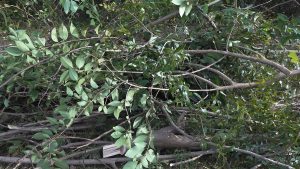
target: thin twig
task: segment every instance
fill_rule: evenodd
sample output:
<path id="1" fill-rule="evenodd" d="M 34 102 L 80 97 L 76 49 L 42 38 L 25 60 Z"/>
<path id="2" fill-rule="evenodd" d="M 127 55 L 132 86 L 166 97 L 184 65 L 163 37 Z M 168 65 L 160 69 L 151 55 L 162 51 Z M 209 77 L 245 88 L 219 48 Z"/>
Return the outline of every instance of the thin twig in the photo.
<path id="1" fill-rule="evenodd" d="M 204 155 L 201 154 L 197 156 L 190 159 L 189 159 L 182 161 L 168 164 L 171 166 L 169 167 L 172 167 L 184 164 L 192 162 L 202 157 Z"/>

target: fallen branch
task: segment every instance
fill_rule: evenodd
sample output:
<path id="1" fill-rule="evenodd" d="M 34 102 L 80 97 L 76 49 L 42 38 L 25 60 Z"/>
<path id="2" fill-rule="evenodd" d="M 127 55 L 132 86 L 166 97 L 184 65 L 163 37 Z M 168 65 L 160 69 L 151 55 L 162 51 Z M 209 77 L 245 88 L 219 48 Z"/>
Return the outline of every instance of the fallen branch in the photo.
<path id="1" fill-rule="evenodd" d="M 67 164 L 72 165 L 101 165 L 118 163 L 125 162 L 132 160 L 132 159 L 124 157 L 119 157 L 121 158 L 111 158 L 91 159 L 86 159 L 70 160 L 66 160 Z M 188 158 L 201 155 L 207 155 L 214 154 L 217 152 L 214 150 L 208 150 L 206 151 L 199 151 L 186 153 L 178 154 L 160 155 L 158 156 L 158 160 L 174 160 L 178 159 L 178 157 L 184 158 Z M 0 162 L 7 163 L 14 163 L 29 164 L 33 164 L 33 163 L 30 158 L 10 157 L 4 156 L 0 156 Z"/>
<path id="2" fill-rule="evenodd" d="M 291 73 L 291 71 L 285 67 L 273 61 L 267 59 L 263 59 L 249 56 L 247 55 L 236 53 L 226 51 L 218 50 L 214 50 L 211 49 L 207 50 L 186 50 L 186 52 L 193 55 L 196 54 L 201 54 L 214 53 L 221 54 L 226 56 L 230 56 L 242 59 L 251 61 L 260 63 L 265 64 L 277 69 L 278 70 L 286 75 L 292 74 Z"/>
<path id="3" fill-rule="evenodd" d="M 273 164 L 280 166 L 285 167 L 289 169 L 293 169 L 295 168 L 291 166 L 269 158 L 263 156 L 253 152 L 246 150 L 229 146 L 222 146 L 223 148 L 227 148 L 237 152 L 249 155 L 261 160 L 266 161 Z M 154 100 L 154 102 L 158 104 L 163 112 L 167 118 L 170 124 L 181 134 L 193 140 L 198 141 L 203 141 L 203 140 L 196 138 L 188 134 L 183 130 L 178 127 L 173 121 L 171 117 L 165 108 L 166 105 L 164 103 Z M 210 142 L 205 142 L 209 145 L 213 147 L 217 147 L 217 144 Z"/>

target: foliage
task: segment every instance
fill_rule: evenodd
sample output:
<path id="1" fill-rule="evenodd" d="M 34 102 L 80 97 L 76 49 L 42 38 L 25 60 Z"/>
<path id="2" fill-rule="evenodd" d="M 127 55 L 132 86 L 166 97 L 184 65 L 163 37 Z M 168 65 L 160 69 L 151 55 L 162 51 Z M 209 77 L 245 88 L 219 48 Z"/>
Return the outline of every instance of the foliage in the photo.
<path id="1" fill-rule="evenodd" d="M 0 53 L 0 94 L 1 114 L 10 113 L 20 113 L 29 118 L 3 120 L 4 124 L 12 124 L 18 126 L 35 121 L 43 120 L 46 127 L 35 131 L 30 136 L 34 141 L 21 144 L 19 138 L 13 138 L 14 143 L 0 140 L 0 147 L 9 146 L 9 154 L 30 156 L 32 161 L 40 168 L 69 168 L 65 158 L 71 151 L 61 148 L 73 139 L 67 137 L 74 126 L 80 119 L 99 116 L 98 122 L 114 130 L 106 140 L 113 140 L 116 146 L 127 148 L 125 156 L 132 159 L 123 165 L 123 169 L 147 168 L 156 164 L 158 158 L 153 136 L 153 132 L 169 122 L 161 116 L 161 108 L 156 102 L 162 102 L 172 117 L 177 117 L 176 112 L 181 108 L 192 110 L 188 115 L 186 128 L 190 132 L 205 139 L 201 148 L 209 147 L 208 142 L 214 142 L 219 150 L 218 163 L 219 167 L 241 158 L 241 163 L 235 162 L 233 168 L 252 167 L 257 162 L 252 158 L 233 156 L 230 150 L 221 146 L 227 145 L 244 148 L 262 154 L 273 155 L 274 159 L 299 168 L 299 143 L 300 117 L 287 106 L 281 109 L 273 109 L 274 104 L 299 95 L 299 76 L 266 83 L 279 73 L 270 66 L 232 57 L 226 57 L 219 53 L 190 54 L 187 50 L 200 49 L 213 49 L 244 54 L 254 58 L 271 60 L 292 70 L 299 70 L 299 56 L 298 56 L 300 33 L 299 26 L 300 22 L 299 18 L 290 18 L 282 13 L 272 18 L 255 9 L 236 7 L 232 1 L 221 2 L 178 0 L 145 1 L 141 0 L 111 1 L 76 0 L 43 1 L 33 0 L 25 1 L 8 1 L 0 2 L 4 22 L 1 28 L 7 30 L 7 36 L 12 44 Z M 261 85 L 257 88 L 208 91 L 214 87 L 227 86 L 229 81 L 208 70 L 212 67 L 231 77 L 233 81 L 246 83 L 257 82 Z M 168 14 L 175 10 L 182 17 L 175 17 L 165 23 L 152 25 L 152 21 Z M 88 131 L 84 133 L 73 133 L 75 137 L 87 137 L 92 139 L 104 131 L 99 129 L 96 134 Z M 118 125 L 118 121 L 125 121 L 125 126 Z M 208 112 L 216 112 L 214 117 Z M 0 132 L 5 133 L 5 129 L 0 128 Z M 27 116 L 31 113 L 37 113 L 33 116 Z"/>

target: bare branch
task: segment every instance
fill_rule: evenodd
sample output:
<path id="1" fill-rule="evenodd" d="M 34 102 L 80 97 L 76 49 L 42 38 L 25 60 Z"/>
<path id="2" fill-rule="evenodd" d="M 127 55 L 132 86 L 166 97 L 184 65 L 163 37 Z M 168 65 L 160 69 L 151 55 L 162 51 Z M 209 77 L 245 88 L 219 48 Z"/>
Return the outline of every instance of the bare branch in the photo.
<path id="1" fill-rule="evenodd" d="M 277 63 L 267 59 L 263 59 L 257 58 L 242 54 L 225 51 L 209 49 L 210 50 L 186 50 L 186 52 L 193 55 L 196 54 L 203 54 L 212 53 L 223 54 L 221 55 L 236 57 L 242 59 L 247 60 L 264 64 L 271 66 L 277 69 L 281 72 L 287 75 L 289 75 L 291 73 L 290 70 L 283 66 Z"/>
<path id="2" fill-rule="evenodd" d="M 70 160 L 66 160 L 67 164 L 72 165 L 101 165 L 118 163 L 125 162 L 132 160 L 132 159 L 124 157 L 120 157 L 122 158 L 111 158 L 91 159 L 86 159 Z M 188 158 L 201 155 L 207 155 L 214 154 L 217 152 L 214 150 L 209 150 L 205 151 L 199 151 L 186 153 L 178 154 L 174 154 L 162 155 L 158 156 L 158 160 L 175 160 L 179 157 Z M 4 156 L 0 156 L 0 162 L 7 163 L 14 163 L 27 164 L 31 164 L 33 163 L 30 158 L 10 157 Z"/>
<path id="3" fill-rule="evenodd" d="M 222 79 L 225 81 L 229 82 L 230 84 L 234 84 L 237 82 L 235 82 L 230 78 L 226 75 L 220 71 L 216 69 L 209 67 L 203 66 L 205 65 L 191 63 L 187 63 L 187 65 L 195 67 L 206 68 L 203 70 L 207 69 L 207 70 L 212 72 L 218 75 Z"/>

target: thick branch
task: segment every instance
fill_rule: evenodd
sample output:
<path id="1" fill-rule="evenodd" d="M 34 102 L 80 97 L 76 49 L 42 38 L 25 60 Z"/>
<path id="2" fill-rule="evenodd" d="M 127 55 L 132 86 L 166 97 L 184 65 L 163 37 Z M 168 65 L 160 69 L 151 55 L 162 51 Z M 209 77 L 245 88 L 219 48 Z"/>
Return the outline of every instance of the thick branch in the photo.
<path id="1" fill-rule="evenodd" d="M 71 160 L 67 160 L 67 163 L 70 165 L 97 165 L 110 164 L 124 162 L 132 160 L 133 159 L 122 157 L 120 158 L 111 158 L 93 159 L 89 159 Z M 217 152 L 214 150 L 209 150 L 205 151 L 199 151 L 186 153 L 178 154 L 162 155 L 158 156 L 158 160 L 174 160 L 178 158 L 178 157 L 182 157 L 186 158 L 193 157 L 201 155 L 205 155 L 214 154 Z M 32 164 L 32 161 L 28 158 L 10 157 L 4 156 L 0 156 L 0 162 L 9 163 L 17 163 L 28 164 Z"/>
<path id="2" fill-rule="evenodd" d="M 289 169 L 294 169 L 294 167 L 288 165 L 263 156 L 253 152 L 246 150 L 225 145 L 223 148 L 227 148 L 237 152 L 247 154 L 261 160 L 263 160 L 277 165 L 288 168 Z M 165 108 L 166 105 L 164 103 L 154 100 L 154 102 L 158 104 L 161 108 L 161 109 L 167 118 L 169 122 L 178 132 L 187 137 L 193 140 L 198 141 L 203 141 L 203 140 L 196 138 L 188 134 L 183 130 L 178 127 L 173 121 L 171 117 Z M 210 142 L 205 142 L 209 145 L 215 147 L 217 146 L 217 144 Z"/>
<path id="3" fill-rule="evenodd" d="M 196 54 L 203 54 L 212 53 L 223 54 L 221 55 L 236 57 L 242 59 L 247 60 L 264 64 L 268 65 L 274 68 L 287 75 L 288 75 L 292 72 L 290 70 L 283 66 L 277 63 L 267 59 L 263 59 L 257 58 L 242 54 L 225 51 L 217 50 L 208 49 L 210 50 L 186 50 L 186 52 L 193 55 Z"/>

